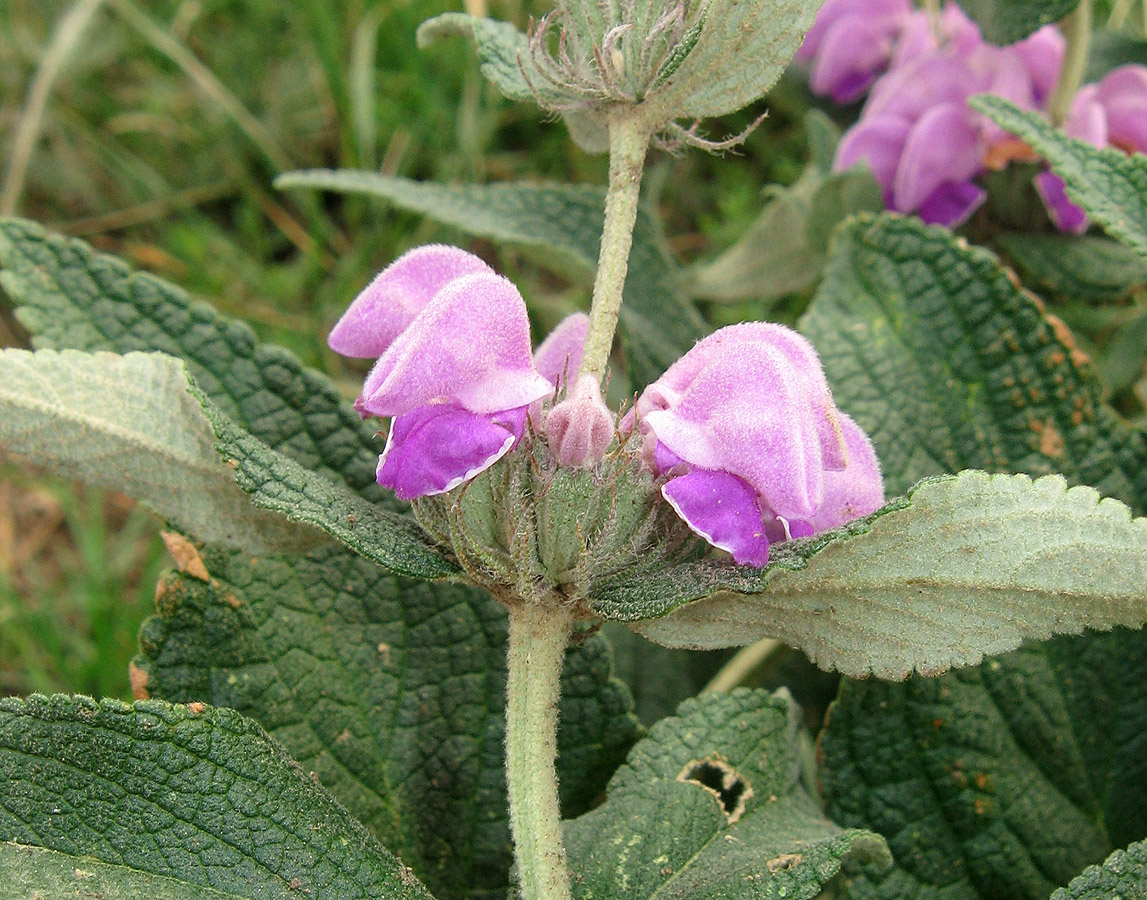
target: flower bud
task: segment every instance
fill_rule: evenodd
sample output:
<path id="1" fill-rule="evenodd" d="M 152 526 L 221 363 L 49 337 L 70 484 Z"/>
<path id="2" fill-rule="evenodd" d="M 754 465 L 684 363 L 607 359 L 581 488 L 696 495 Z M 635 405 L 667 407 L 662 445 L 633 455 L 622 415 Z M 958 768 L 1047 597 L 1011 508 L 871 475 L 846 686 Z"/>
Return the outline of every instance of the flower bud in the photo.
<path id="1" fill-rule="evenodd" d="M 614 431 L 614 417 L 604 403 L 596 378 L 588 375 L 582 375 L 566 398 L 552 408 L 545 420 L 545 433 L 552 454 L 559 464 L 572 467 L 588 467 L 600 462 L 613 439 Z"/>

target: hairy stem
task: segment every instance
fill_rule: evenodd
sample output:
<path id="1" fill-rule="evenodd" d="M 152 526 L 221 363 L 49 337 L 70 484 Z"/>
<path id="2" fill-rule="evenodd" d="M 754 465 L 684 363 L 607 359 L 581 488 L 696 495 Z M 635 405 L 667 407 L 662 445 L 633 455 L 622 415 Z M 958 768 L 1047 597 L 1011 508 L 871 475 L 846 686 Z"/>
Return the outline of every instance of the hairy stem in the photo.
<path id="1" fill-rule="evenodd" d="M 590 315 L 590 323 L 580 368 L 579 375 L 589 374 L 600 382 L 604 376 L 617 324 L 638 208 L 638 199 L 650 133 L 643 123 L 627 117 L 617 117 L 610 125 L 610 164 L 608 193 L 606 199 L 604 224 Z"/>
<path id="2" fill-rule="evenodd" d="M 1080 0 L 1079 4 L 1061 23 L 1067 43 L 1065 56 L 1049 106 L 1049 113 L 1054 124 L 1062 125 L 1068 117 L 1075 96 L 1083 81 L 1089 54 L 1092 31 L 1092 0 Z"/>
<path id="3" fill-rule="evenodd" d="M 522 900 L 571 900 L 570 881 L 562 839 L 555 759 L 561 667 L 572 626 L 572 616 L 564 609 L 526 604 L 510 608 L 506 721 L 506 772 L 511 824 Z"/>

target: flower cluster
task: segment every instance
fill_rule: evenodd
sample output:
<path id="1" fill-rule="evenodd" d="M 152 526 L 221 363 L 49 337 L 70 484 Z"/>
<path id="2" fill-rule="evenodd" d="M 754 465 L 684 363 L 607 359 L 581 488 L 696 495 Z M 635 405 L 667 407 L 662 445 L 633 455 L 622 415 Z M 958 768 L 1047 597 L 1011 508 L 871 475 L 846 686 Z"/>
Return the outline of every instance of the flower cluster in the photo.
<path id="1" fill-rule="evenodd" d="M 582 313 L 567 317 L 531 355 L 526 307 L 516 288 L 476 257 L 453 247 L 431 245 L 411 251 L 382 272 L 356 299 L 330 334 L 329 345 L 344 356 L 378 357 L 355 404 L 360 413 L 392 419 L 377 480 L 407 500 L 447 494 L 494 466 L 530 432 L 548 448 L 527 467 L 544 479 L 534 488 L 512 487 L 528 502 L 544 502 L 554 478 L 548 468 L 592 470 L 601 464 L 618 431 L 627 436 L 601 485 L 614 509 L 618 496 L 639 489 L 627 534 L 649 535 L 646 523 L 657 520 L 657 491 L 693 531 L 745 564 L 765 565 L 770 543 L 814 534 L 873 511 L 884 499 L 878 462 L 864 431 L 836 409 L 815 351 L 803 337 L 780 325 L 753 323 L 729 326 L 704 339 L 645 390 L 619 427 L 604 403 L 595 378 L 577 374 L 589 320 Z M 582 490 L 594 480 L 591 471 L 571 496 L 585 510 L 602 506 Z M 547 567 L 557 584 L 571 554 L 563 549 L 560 564 Z M 509 554 L 519 522 L 495 542 Z M 599 518 L 604 529 L 616 529 L 617 512 Z M 486 553 L 486 570 L 506 568 Z M 434 508 L 427 515 L 448 516 L 450 512 Z M 433 529 L 438 537 L 450 533 L 445 526 Z"/>
<path id="2" fill-rule="evenodd" d="M 1027 146 L 967 106 L 967 99 L 978 93 L 998 94 L 1026 110 L 1047 111 L 1065 55 L 1064 39 L 1053 26 L 1043 27 L 1024 40 L 1002 48 L 984 41 L 977 26 L 952 2 L 938 15 L 913 8 L 909 0 L 827 0 L 796 58 L 809 64 L 812 91 L 841 103 L 852 103 L 869 93 L 858 123 L 843 136 L 833 166 L 839 171 L 865 161 L 884 190 L 887 208 L 918 215 L 927 222 L 953 226 L 960 224 L 985 200 L 985 192 L 975 181 L 987 170 L 1001 168 L 1015 158 L 1035 158 Z M 1147 150 L 1147 68 L 1131 65 L 1114 70 L 1098 84 L 1086 85 L 1077 96 L 1065 126 L 1068 133 L 1100 147 L 1115 146 L 1130 152 Z M 1086 216 L 1065 197 L 1062 180 L 1047 171 L 1036 177 L 1036 185 L 1057 228 L 1079 232 L 1087 228 Z"/>

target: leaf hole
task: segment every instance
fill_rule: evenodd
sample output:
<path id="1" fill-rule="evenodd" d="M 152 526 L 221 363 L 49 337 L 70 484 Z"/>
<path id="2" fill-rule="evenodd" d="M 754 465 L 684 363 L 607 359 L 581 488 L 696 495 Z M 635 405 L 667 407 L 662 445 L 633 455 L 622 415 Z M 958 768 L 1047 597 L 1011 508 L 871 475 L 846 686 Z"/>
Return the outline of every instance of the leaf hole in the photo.
<path id="1" fill-rule="evenodd" d="M 726 763 L 718 759 L 708 758 L 689 762 L 678 776 L 676 781 L 694 783 L 713 794 L 718 800 L 730 825 L 736 822 L 744 812 L 746 804 L 753 794 L 750 784 Z"/>

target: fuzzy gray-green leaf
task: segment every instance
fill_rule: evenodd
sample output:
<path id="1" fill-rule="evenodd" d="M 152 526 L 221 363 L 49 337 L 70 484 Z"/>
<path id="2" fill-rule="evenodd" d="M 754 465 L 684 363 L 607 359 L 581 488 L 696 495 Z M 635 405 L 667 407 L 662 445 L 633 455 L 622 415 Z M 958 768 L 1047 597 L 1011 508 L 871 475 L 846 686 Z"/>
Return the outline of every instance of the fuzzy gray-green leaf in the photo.
<path id="1" fill-rule="evenodd" d="M 565 826 L 576 900 L 696 900 L 776 898 L 811 900 L 836 875 L 845 858 L 888 865 L 888 853 L 881 840 L 863 830 L 844 831 L 826 818 L 801 785 L 797 755 L 798 713 L 788 695 L 740 689 L 730 694 L 711 693 L 682 703 L 677 716 L 660 721 L 635 748 L 610 782 L 605 803 Z"/>
<path id="2" fill-rule="evenodd" d="M 1063 477 L 992 476 L 973 471 L 920 483 L 907 497 L 840 531 L 781 546 L 770 566 L 760 569 L 701 562 L 626 577 L 594 598 L 598 614 L 630 621 L 642 634 L 663 645 L 702 648 L 741 645 L 769 635 L 804 650 L 818 665 L 858 677 L 904 678 L 914 670 L 930 674 L 979 662 L 982 657 L 1016 648 L 1024 639 L 1042 639 L 1087 628 L 1137 627 L 1147 620 L 1147 519 L 1132 519 L 1127 507 L 1086 487 L 1067 488 Z"/>
<path id="3" fill-rule="evenodd" d="M 604 211 L 604 192 L 589 186 L 504 184 L 448 186 L 349 170 L 300 172 L 282 176 L 275 182 L 279 188 L 306 187 L 373 195 L 473 234 L 538 251 L 544 264 L 591 283 L 596 268 Z M 644 209 L 639 212 L 621 312 L 620 328 L 632 386 L 636 389 L 655 379 L 708 329 L 680 290 L 678 270 L 658 239 L 654 220 Z"/>
<path id="4" fill-rule="evenodd" d="M 235 475 L 213 449 L 214 432 L 190 384 L 185 363 L 160 353 L 113 354 L 0 349 L 0 449 L 67 477 L 127 493 L 181 529 L 204 540 L 217 541 L 256 552 L 278 549 L 299 550 L 323 541 L 318 533 L 257 509 L 236 483 Z"/>
<path id="5" fill-rule="evenodd" d="M 1066 887 L 1055 890 L 1050 900 L 1147 900 L 1147 840 L 1133 843 L 1124 850 L 1116 850 L 1100 865 L 1092 865 Z"/>
<path id="6" fill-rule="evenodd" d="M 1001 127 L 1019 136 L 1048 160 L 1053 171 L 1064 180 L 1068 197 L 1113 236 L 1123 241 L 1147 260 L 1147 156 L 1140 154 L 1129 155 L 1112 148 L 1099 149 L 1083 141 L 1071 138 L 1045 121 L 1038 113 L 1024 111 L 998 96 L 979 95 L 969 100 L 969 106 L 986 115 Z"/>
<path id="7" fill-rule="evenodd" d="M 26 701 L 0 700 L 0 765 L 7 787 L 0 795 L 0 841 L 44 847 L 243 897 L 393 898 L 397 900 L 430 900 L 430 895 L 397 859 L 385 850 L 256 725 L 236 712 L 194 704 L 179 707 L 156 701 L 128 704 L 82 698 L 33 696 Z"/>

